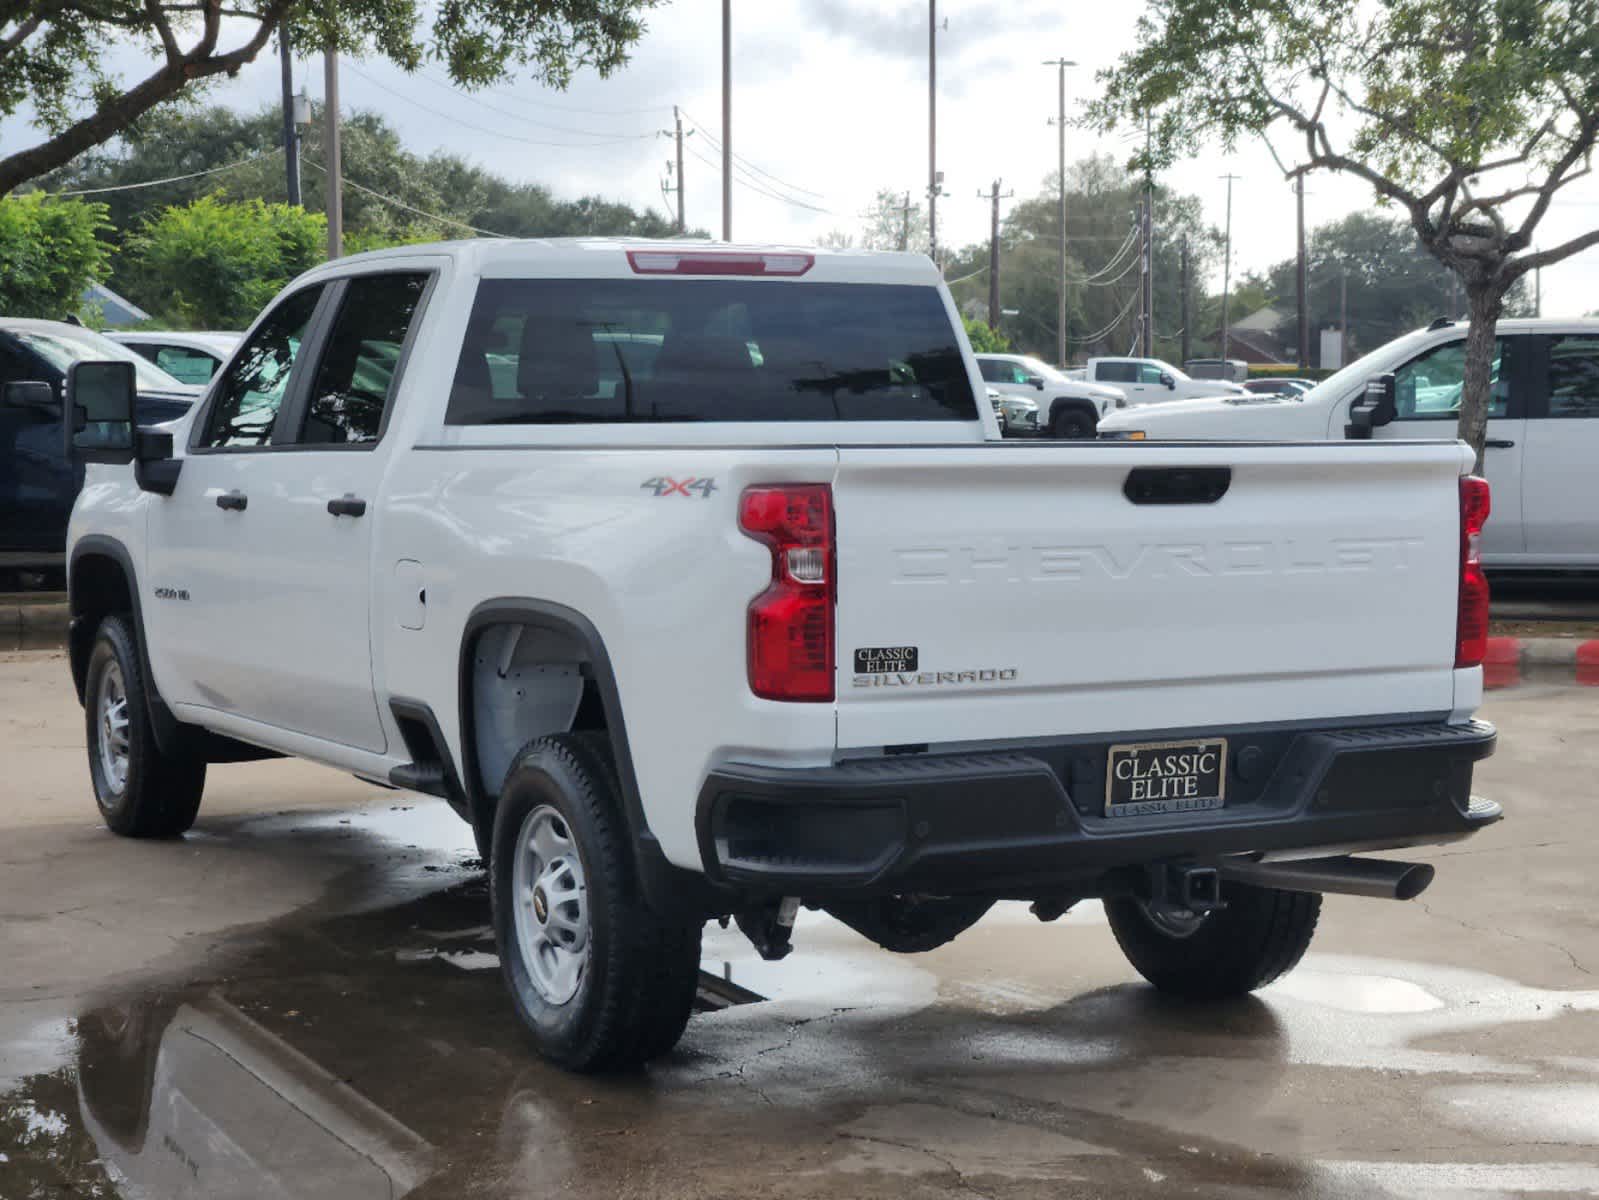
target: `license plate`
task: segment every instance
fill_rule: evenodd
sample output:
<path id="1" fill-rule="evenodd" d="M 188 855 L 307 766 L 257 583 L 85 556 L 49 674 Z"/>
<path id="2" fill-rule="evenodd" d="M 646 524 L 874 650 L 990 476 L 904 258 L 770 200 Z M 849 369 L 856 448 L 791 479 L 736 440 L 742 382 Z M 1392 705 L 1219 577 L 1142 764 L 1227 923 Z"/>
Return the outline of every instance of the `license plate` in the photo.
<path id="1" fill-rule="evenodd" d="M 1105 816 L 1114 817 L 1216 809 L 1224 806 L 1227 742 L 1225 738 L 1209 739 L 1111 746 L 1108 753 L 1105 804 Z"/>

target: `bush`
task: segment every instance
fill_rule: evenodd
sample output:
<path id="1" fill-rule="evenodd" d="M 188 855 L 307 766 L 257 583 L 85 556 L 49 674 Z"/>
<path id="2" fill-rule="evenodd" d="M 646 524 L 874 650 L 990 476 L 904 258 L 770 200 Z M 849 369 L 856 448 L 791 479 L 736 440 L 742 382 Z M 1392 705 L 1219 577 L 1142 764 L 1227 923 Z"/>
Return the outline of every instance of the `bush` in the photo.
<path id="1" fill-rule="evenodd" d="M 166 207 L 126 240 L 119 275 L 129 297 L 171 328 L 243 329 L 285 284 L 326 257 L 326 218 L 288 204 L 269 204 L 257 199 L 234 203 L 212 194 L 185 206 Z"/>
<path id="2" fill-rule="evenodd" d="M 966 331 L 974 353 L 1004 353 L 1010 350 L 1010 343 L 1009 339 L 986 323 L 969 318 L 963 318 Z"/>
<path id="3" fill-rule="evenodd" d="M 106 277 L 108 250 L 97 236 L 106 228 L 106 205 L 73 198 L 55 198 L 37 192 L 0 199 L 0 315 L 61 319 L 84 309 L 83 290 Z"/>

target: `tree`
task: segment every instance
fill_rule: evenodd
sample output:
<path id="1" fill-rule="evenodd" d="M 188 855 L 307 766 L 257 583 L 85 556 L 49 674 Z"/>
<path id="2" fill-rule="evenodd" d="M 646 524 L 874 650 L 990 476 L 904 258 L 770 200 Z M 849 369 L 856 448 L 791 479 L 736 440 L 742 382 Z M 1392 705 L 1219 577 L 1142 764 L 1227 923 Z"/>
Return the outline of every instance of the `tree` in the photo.
<path id="1" fill-rule="evenodd" d="M 232 202 L 211 195 L 184 207 L 167 208 L 127 240 L 125 277 L 128 296 L 166 324 L 189 328 L 244 329 L 259 311 L 290 279 L 324 259 L 326 217 L 285 204 L 265 204 L 260 200 Z"/>
<path id="2" fill-rule="evenodd" d="M 106 206 L 74 199 L 56 199 L 36 194 L 0 199 L 0 296 L 0 314 L 61 319 L 82 309 L 84 289 L 105 277 L 109 251 L 98 235 L 106 226 Z"/>
<path id="3" fill-rule="evenodd" d="M 1011 347 L 1010 340 L 988 324 L 968 317 L 963 319 L 966 332 L 974 353 L 1004 353 L 1009 351 Z"/>
<path id="4" fill-rule="evenodd" d="M 380 55 L 411 71 L 427 60 L 440 61 L 454 82 L 467 87 L 493 84 L 524 68 L 536 79 L 564 88 L 577 68 L 592 67 L 605 76 L 621 65 L 644 29 L 641 14 L 660 0 L 453 0 L 427 8 L 409 0 L 339 0 L 338 4 L 299 0 L 140 0 L 13 0 L 0 10 L 0 116 L 9 116 L 27 104 L 43 137 L 38 143 L 0 158 L 0 196 L 111 139 L 152 110 L 252 61 L 275 30 L 285 26 L 292 45 L 335 46 L 352 56 Z M 104 62 L 110 48 L 132 44 L 146 47 L 158 64 L 150 74 L 131 83 L 114 77 Z M 424 13 L 431 13 L 431 24 L 423 30 Z"/>
<path id="5" fill-rule="evenodd" d="M 1380 201 L 1399 207 L 1425 250 L 1459 278 L 1470 315 L 1459 431 L 1482 464 L 1496 323 L 1511 288 L 1528 273 L 1599 243 L 1598 228 L 1541 251 L 1531 250 L 1534 233 L 1560 190 L 1587 174 L 1599 127 L 1599 0 L 1387 0 L 1378 6 L 1306 0 L 1154 0 L 1139 24 L 1138 44 L 1100 77 L 1105 90 L 1087 117 L 1105 131 L 1127 124 L 1153 127 L 1150 160 L 1160 163 L 1213 137 L 1230 149 L 1240 136 L 1260 136 L 1290 179 L 1321 169 L 1350 174 L 1368 183 Z"/>

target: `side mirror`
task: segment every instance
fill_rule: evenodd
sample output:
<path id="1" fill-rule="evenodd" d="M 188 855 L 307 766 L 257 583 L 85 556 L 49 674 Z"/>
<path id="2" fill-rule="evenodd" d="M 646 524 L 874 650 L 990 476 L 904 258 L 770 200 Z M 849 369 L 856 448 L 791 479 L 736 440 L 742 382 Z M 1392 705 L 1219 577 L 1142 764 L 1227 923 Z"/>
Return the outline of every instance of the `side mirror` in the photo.
<path id="1" fill-rule="evenodd" d="M 1396 382 L 1394 373 L 1387 373 L 1368 382 L 1362 395 L 1351 405 L 1348 423 L 1345 428 L 1346 439 L 1357 440 L 1369 439 L 1374 429 L 1392 422 L 1397 414 L 1395 395 Z"/>
<path id="2" fill-rule="evenodd" d="M 1175 390 L 1176 383 L 1174 378 L 1170 373 L 1162 371 L 1159 375 L 1159 382 L 1169 390 Z"/>
<path id="3" fill-rule="evenodd" d="M 2 401 L 5 407 L 30 410 L 50 419 L 58 419 L 61 413 L 61 406 L 51 385 L 41 381 L 8 382 L 4 385 Z"/>
<path id="4" fill-rule="evenodd" d="M 136 436 L 135 408 L 136 396 L 134 365 L 123 361 L 86 361 L 73 364 L 67 372 L 64 432 L 68 460 L 125 465 L 134 460 Z"/>
<path id="5" fill-rule="evenodd" d="M 1045 382 L 1043 378 L 1036 375 L 1028 376 L 1027 382 L 1037 390 L 1041 391 L 1044 390 Z"/>

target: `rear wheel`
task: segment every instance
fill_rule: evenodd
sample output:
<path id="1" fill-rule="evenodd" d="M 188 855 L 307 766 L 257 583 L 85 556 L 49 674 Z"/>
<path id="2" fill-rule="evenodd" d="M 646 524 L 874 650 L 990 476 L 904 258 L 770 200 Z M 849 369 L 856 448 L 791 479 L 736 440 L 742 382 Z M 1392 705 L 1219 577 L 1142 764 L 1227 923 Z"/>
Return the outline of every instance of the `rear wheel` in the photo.
<path id="1" fill-rule="evenodd" d="M 610 749 L 584 735 L 557 735 L 533 740 L 515 759 L 496 807 L 490 869 L 494 926 L 504 974 L 516 1010 L 543 1056 L 578 1072 L 634 1067 L 672 1050 L 687 1024 L 697 987 L 702 922 L 682 922 L 661 917 L 646 905 L 637 882 Z"/>
<path id="2" fill-rule="evenodd" d="M 1051 425 L 1052 436 L 1059 440 L 1086 440 L 1094 436 L 1096 422 L 1085 410 L 1073 408 L 1067 408 L 1057 413 Z"/>
<path id="3" fill-rule="evenodd" d="M 164 753 L 155 739 L 136 641 L 127 618 L 116 615 L 105 618 L 96 634 L 87 669 L 85 692 L 86 742 L 93 786 L 104 821 L 114 832 L 131 837 L 167 837 L 181 834 L 193 824 L 203 793 L 207 762 L 194 753 Z"/>
<path id="4" fill-rule="evenodd" d="M 1263 987 L 1295 967 L 1305 952 L 1315 931 L 1321 903 L 1320 895 L 1225 883 L 1222 890 L 1223 908 L 1200 914 L 1160 907 L 1138 898 L 1120 897 L 1104 901 L 1112 931 L 1129 962 L 1158 990 L 1190 999 L 1211 1000 L 1239 996 Z"/>

